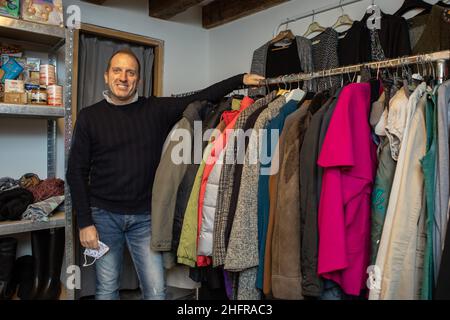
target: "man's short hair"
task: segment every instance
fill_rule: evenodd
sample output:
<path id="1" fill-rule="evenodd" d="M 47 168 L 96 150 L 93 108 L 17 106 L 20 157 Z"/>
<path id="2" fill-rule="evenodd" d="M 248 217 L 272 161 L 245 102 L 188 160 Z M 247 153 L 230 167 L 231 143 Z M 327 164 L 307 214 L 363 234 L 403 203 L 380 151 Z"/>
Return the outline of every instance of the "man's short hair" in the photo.
<path id="1" fill-rule="evenodd" d="M 111 62 L 114 57 L 119 54 L 125 54 L 130 56 L 133 57 L 136 62 L 138 66 L 137 73 L 139 79 L 140 75 L 140 68 L 141 68 L 139 59 L 137 57 L 130 49 L 125 48 L 123 49 L 117 50 L 109 59 L 106 71 L 108 73 L 111 66 Z"/>

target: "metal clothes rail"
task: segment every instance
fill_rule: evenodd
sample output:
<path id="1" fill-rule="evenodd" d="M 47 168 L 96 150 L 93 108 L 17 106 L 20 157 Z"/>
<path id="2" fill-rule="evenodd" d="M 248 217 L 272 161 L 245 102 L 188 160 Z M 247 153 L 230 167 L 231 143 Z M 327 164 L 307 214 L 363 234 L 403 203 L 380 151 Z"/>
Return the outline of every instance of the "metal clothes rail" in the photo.
<path id="1" fill-rule="evenodd" d="M 447 76 L 446 72 L 446 61 L 450 59 L 450 50 L 446 50 L 437 52 L 412 56 L 402 57 L 394 59 L 366 63 L 342 67 L 308 73 L 293 74 L 274 78 L 266 78 L 260 82 L 260 86 L 266 86 L 274 84 L 283 84 L 297 82 L 319 78 L 330 77 L 336 75 L 348 74 L 361 71 L 361 69 L 366 68 L 374 69 L 391 68 L 414 64 L 418 64 L 418 65 L 429 62 L 437 62 L 436 75 L 439 81 L 442 81 Z"/>

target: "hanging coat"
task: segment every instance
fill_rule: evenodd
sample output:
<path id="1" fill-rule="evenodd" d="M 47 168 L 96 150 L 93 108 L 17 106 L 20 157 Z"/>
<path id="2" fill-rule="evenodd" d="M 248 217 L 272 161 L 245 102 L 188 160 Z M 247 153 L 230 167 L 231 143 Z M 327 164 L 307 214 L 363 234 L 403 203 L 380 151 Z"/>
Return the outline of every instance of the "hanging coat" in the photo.
<path id="1" fill-rule="evenodd" d="M 269 120 L 277 116 L 286 101 L 285 97 L 281 96 L 272 102 L 261 114 L 258 118 L 250 138 L 249 147 L 246 153 L 245 162 L 243 170 L 237 208 L 230 237 L 224 269 L 236 272 L 242 272 L 239 277 L 238 296 L 241 299 L 259 299 L 261 293 L 256 289 L 256 279 L 257 267 L 259 263 L 258 256 L 257 204 L 257 193 L 259 170 L 259 153 L 260 129 L 264 128 Z M 255 281 L 247 281 L 254 278 Z"/>
<path id="2" fill-rule="evenodd" d="M 222 170 L 219 185 L 217 204 L 216 217 L 214 222 L 213 265 L 216 267 L 224 264 L 226 255 L 225 232 L 227 224 L 232 190 L 235 182 L 233 179 L 236 162 L 231 162 L 230 159 L 237 159 L 237 149 L 230 143 L 225 150 L 225 156 L 226 162 Z M 242 129 L 245 124 L 248 117 L 256 111 L 270 103 L 275 98 L 276 92 L 271 92 L 270 94 L 258 100 L 251 106 L 242 112 L 238 118 L 235 125 L 235 130 Z"/>

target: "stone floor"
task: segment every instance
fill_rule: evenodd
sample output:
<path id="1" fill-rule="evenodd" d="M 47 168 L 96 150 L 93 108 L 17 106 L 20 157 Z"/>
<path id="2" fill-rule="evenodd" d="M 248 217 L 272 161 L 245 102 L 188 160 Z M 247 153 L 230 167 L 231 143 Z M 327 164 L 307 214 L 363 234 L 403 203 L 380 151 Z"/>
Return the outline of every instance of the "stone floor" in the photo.
<path id="1" fill-rule="evenodd" d="M 195 299 L 195 290 L 190 290 L 171 287 L 167 287 L 167 300 L 191 300 Z M 141 295 L 139 288 L 138 290 L 125 290 L 121 291 L 120 295 L 122 300 L 139 300 Z"/>
<path id="2" fill-rule="evenodd" d="M 175 288 L 173 287 L 167 287 L 167 300 L 195 300 L 195 290 Z M 122 290 L 120 293 L 121 300 L 140 300 L 141 296 L 141 293 L 139 289 L 135 290 Z M 83 297 L 82 300 L 92 300 L 94 299 L 93 295 L 88 297 Z"/>

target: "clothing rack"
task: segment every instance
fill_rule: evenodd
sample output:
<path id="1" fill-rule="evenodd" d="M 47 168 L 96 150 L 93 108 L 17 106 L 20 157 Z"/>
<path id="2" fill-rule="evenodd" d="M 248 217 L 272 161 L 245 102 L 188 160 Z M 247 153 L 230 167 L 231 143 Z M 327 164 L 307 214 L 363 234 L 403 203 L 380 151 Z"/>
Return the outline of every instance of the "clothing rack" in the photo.
<path id="1" fill-rule="evenodd" d="M 183 92 L 185 93 L 172 94 L 171 97 L 179 98 L 184 97 L 190 96 L 195 94 L 201 91 L 202 90 L 195 90 L 197 91 Z"/>
<path id="2" fill-rule="evenodd" d="M 403 66 L 414 64 L 420 64 L 432 62 L 437 62 L 436 75 L 437 78 L 440 83 L 446 78 L 447 74 L 446 65 L 446 61 L 450 59 L 450 50 L 446 50 L 437 52 L 412 56 L 402 57 L 394 59 L 372 62 L 360 64 L 337 68 L 313 72 L 311 73 L 305 73 L 286 75 L 274 78 L 266 78 L 260 82 L 261 87 L 276 84 L 284 84 L 303 81 L 318 78 L 330 77 L 336 75 L 348 74 L 352 73 L 359 72 L 364 68 L 375 69 L 387 68 Z"/>
<path id="3" fill-rule="evenodd" d="M 339 3 L 322 7 L 299 15 L 295 17 L 289 18 L 279 24 L 274 31 L 274 37 L 278 34 L 281 27 L 281 26 L 286 25 L 293 22 L 312 16 L 314 17 L 317 13 L 318 14 L 329 11 L 349 5 L 355 3 L 363 1 L 364 0 L 349 0 L 345 1 L 340 1 Z"/>
<path id="4" fill-rule="evenodd" d="M 202 91 L 203 90 L 195 90 L 197 91 L 193 91 L 181 93 L 175 94 L 171 94 L 171 97 L 178 98 L 180 98 L 190 96 L 198 93 Z M 241 85 L 232 92 L 235 92 L 236 90 L 241 91 L 239 90 L 244 90 L 249 88 L 249 86 L 245 85 Z"/>

